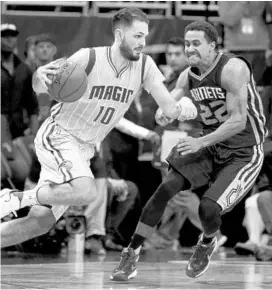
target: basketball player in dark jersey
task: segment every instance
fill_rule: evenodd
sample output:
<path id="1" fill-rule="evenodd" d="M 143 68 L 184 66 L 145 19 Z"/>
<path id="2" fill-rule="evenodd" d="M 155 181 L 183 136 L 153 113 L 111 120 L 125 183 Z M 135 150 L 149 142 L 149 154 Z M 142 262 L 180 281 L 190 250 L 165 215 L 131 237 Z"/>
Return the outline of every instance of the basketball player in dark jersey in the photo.
<path id="1" fill-rule="evenodd" d="M 181 190 L 203 188 L 203 195 L 200 200 L 199 215 L 204 231 L 201 235 L 186 269 L 186 274 L 190 277 L 196 278 L 203 274 L 208 268 L 212 254 L 217 244 L 216 236 L 221 224 L 221 215 L 230 210 L 248 193 L 257 178 L 263 162 L 263 143 L 266 135 L 265 120 L 260 97 L 256 89 L 250 66 L 246 60 L 241 57 L 219 53 L 217 49 L 217 41 L 218 35 L 216 29 L 208 23 L 203 21 L 197 21 L 188 25 L 185 30 L 185 51 L 189 59 L 190 67 L 181 74 L 173 93 L 174 98 L 179 99 L 183 96 L 191 97 L 198 109 L 199 119 L 203 126 L 204 134 L 200 136 L 182 138 L 169 155 L 167 159 L 170 168 L 168 174 L 156 191 L 146 204 L 135 232 L 128 247 L 123 250 L 119 264 L 113 271 L 110 278 L 115 281 L 127 280 L 137 275 L 136 263 L 139 257 L 140 248 L 145 238 L 149 237 L 162 216 L 168 201 Z M 166 124 L 168 120 L 159 109 L 156 116 L 160 124 Z"/>

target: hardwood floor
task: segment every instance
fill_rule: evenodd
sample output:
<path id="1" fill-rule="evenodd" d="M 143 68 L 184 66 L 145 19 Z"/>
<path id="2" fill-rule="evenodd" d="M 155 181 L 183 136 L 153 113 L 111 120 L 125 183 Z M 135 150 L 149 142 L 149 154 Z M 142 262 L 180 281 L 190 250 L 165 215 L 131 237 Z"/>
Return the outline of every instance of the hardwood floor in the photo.
<path id="1" fill-rule="evenodd" d="M 144 289 L 256 289 L 272 289 L 272 262 L 257 262 L 254 257 L 242 257 L 236 256 L 231 252 L 223 252 L 214 255 L 209 268 L 204 275 L 196 279 L 188 278 L 185 273 L 185 269 L 190 253 L 190 249 L 184 249 L 179 252 L 147 251 L 142 253 L 138 266 L 138 276 L 126 283 L 110 282 L 109 277 L 110 273 L 117 264 L 119 260 L 119 253 L 113 252 L 109 252 L 105 257 L 93 256 L 85 256 L 71 253 L 66 255 L 58 256 L 26 255 L 12 255 L 2 252 L 1 271 L 1 289 L 107 289 L 114 290 L 125 289 L 129 290 Z"/>

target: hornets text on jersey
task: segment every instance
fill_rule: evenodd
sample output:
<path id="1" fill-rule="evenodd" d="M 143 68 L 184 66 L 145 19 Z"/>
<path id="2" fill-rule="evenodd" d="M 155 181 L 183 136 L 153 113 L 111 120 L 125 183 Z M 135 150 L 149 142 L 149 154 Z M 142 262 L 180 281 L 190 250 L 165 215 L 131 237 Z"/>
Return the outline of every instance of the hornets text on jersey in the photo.
<path id="1" fill-rule="evenodd" d="M 230 54 L 217 53 L 218 54 L 212 66 L 201 76 L 197 74 L 197 69 L 192 67 L 188 71 L 189 89 L 193 100 L 198 109 L 201 123 L 202 123 L 205 134 L 215 131 L 220 125 L 228 119 L 228 113 L 226 107 L 226 90 L 221 87 L 221 73 L 224 66 L 232 57 L 237 57 L 246 62 L 250 70 L 250 81 L 248 85 L 247 119 L 246 128 L 241 132 L 220 143 L 220 145 L 232 148 L 236 148 L 249 147 L 263 142 L 266 135 L 265 118 L 263 113 L 262 102 L 259 94 L 257 91 L 250 66 L 244 58 Z"/>

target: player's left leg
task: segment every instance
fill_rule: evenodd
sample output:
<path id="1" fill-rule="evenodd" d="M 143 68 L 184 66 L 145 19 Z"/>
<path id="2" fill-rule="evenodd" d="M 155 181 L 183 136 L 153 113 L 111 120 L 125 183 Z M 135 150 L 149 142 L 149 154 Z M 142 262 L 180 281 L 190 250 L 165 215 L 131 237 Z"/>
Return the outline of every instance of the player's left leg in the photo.
<path id="1" fill-rule="evenodd" d="M 124 248 L 121 254 L 121 258 L 118 266 L 114 268 L 109 278 L 114 281 L 127 281 L 137 275 L 137 271 L 136 264 L 138 260 L 141 247 L 145 239 L 151 237 L 155 227 L 161 218 L 168 202 L 168 201 L 184 187 L 188 186 L 188 182 L 180 173 L 175 170 L 171 169 L 168 174 L 155 192 L 144 207 L 142 214 L 139 221 L 135 232 L 128 247 L 129 248 Z"/>
<path id="2" fill-rule="evenodd" d="M 212 255 L 216 248 L 217 241 L 216 236 L 221 224 L 221 215 L 230 210 L 247 194 L 253 185 L 261 169 L 263 161 L 263 155 L 262 144 L 251 148 L 237 149 L 233 154 L 232 160 L 228 160 L 228 163 L 221 163 L 221 164 L 212 184 L 206 192 L 200 202 L 199 211 L 199 215 L 203 228 L 203 234 L 201 235 L 187 266 L 186 273 L 189 277 L 195 278 L 201 276 L 208 268 Z"/>
<path id="3" fill-rule="evenodd" d="M 37 134 L 35 141 L 35 147 L 37 156 L 41 165 L 40 179 L 36 187 L 32 190 L 22 191 L 7 189 L 0 190 L 0 216 L 1 218 L 21 208 L 35 204 L 52 205 L 86 205 L 92 202 L 96 199 L 97 193 L 93 175 L 89 167 L 89 163 L 90 159 L 93 155 L 93 147 L 87 143 L 80 142 L 48 118 L 42 125 Z"/>
<path id="4" fill-rule="evenodd" d="M 156 226 L 162 217 L 169 200 L 182 190 L 187 190 L 190 188 L 198 188 L 209 185 L 210 175 L 213 171 L 213 166 L 211 160 L 211 153 L 205 149 L 201 150 L 195 154 L 181 156 L 175 146 L 167 158 L 167 160 L 171 167 L 169 171 L 155 192 L 147 202 L 143 210 L 139 221 L 130 243 L 128 247 L 123 250 L 119 264 L 113 271 L 111 274 L 110 279 L 114 281 L 126 281 L 137 275 L 136 263 L 139 258 L 140 249 L 145 240 L 151 237 L 154 231 Z"/>
<path id="5" fill-rule="evenodd" d="M 31 209 L 26 217 L 16 219 L 6 222 L 0 224 L 1 240 L 1 248 L 3 248 L 21 243 L 28 240 L 46 233 L 53 227 L 56 222 L 62 215 L 66 210 L 68 206 L 56 206 L 50 207 L 39 205 L 35 205 L 31 207 Z"/>

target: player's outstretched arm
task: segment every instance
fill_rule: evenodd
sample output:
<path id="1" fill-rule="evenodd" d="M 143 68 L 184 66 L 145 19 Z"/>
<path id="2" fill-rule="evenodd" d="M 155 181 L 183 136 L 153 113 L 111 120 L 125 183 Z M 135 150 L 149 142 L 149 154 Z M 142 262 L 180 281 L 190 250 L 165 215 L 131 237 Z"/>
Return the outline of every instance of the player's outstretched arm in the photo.
<path id="1" fill-rule="evenodd" d="M 190 95 L 189 86 L 188 76 L 188 72 L 190 68 L 187 68 L 181 73 L 178 79 L 174 90 L 171 91 L 171 96 L 177 101 L 178 101 L 182 99 L 182 97 L 188 96 Z"/>
<path id="2" fill-rule="evenodd" d="M 210 146 L 223 141 L 237 134 L 245 129 L 247 118 L 247 107 L 248 89 L 247 87 L 250 80 L 250 72 L 248 67 L 245 62 L 237 58 L 233 58 L 226 64 L 222 71 L 221 78 L 221 83 L 222 87 L 227 91 L 226 100 L 227 111 L 229 118 L 216 130 L 210 134 L 200 138 L 203 146 L 204 147 Z"/>
<path id="3" fill-rule="evenodd" d="M 150 130 L 147 129 L 132 122 L 127 119 L 123 118 L 115 125 L 115 128 L 121 132 L 134 137 L 138 139 L 146 139 L 150 131 Z"/>
<path id="4" fill-rule="evenodd" d="M 131 136 L 140 140 L 142 140 L 142 139 L 150 141 L 152 144 L 159 145 L 160 141 L 160 137 L 159 136 L 156 132 L 149 130 L 144 127 L 138 125 L 134 123 L 123 117 L 115 126 L 115 128 L 121 132 Z"/>
<path id="5" fill-rule="evenodd" d="M 186 97 L 190 95 L 188 81 L 188 69 L 181 73 L 177 82 L 175 89 L 171 93 L 170 97 L 166 95 L 170 94 L 167 92 L 165 95 L 164 92 L 160 87 L 160 83 L 159 85 L 153 87 L 155 88 L 150 92 L 159 105 L 161 107 L 157 110 L 155 118 L 158 124 L 163 126 L 170 122 L 172 122 L 174 118 L 182 121 L 186 120 L 193 119 L 197 116 L 197 110 L 190 98 Z"/>

